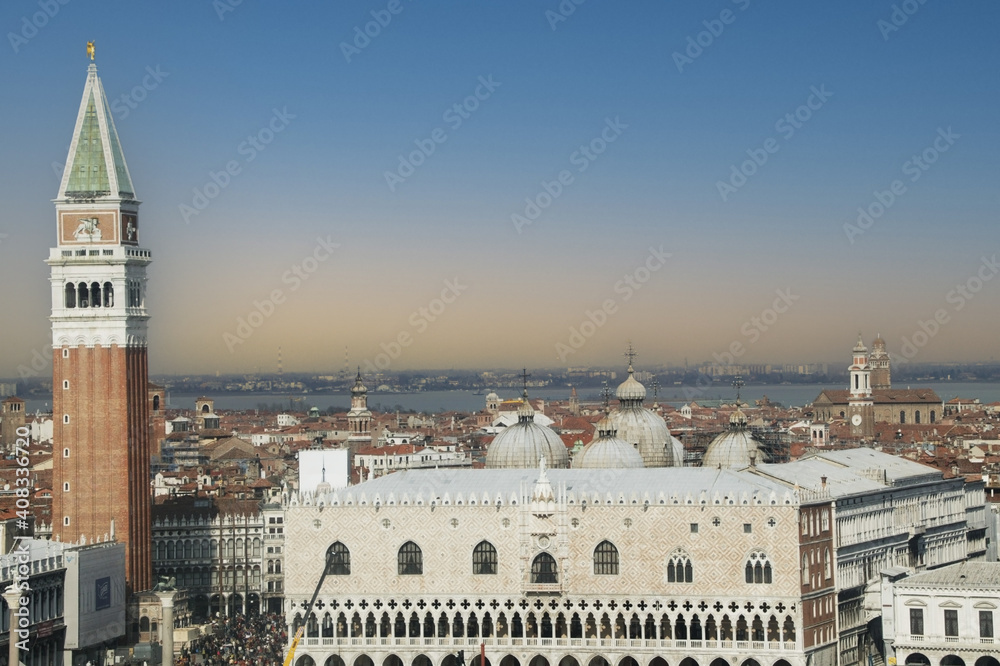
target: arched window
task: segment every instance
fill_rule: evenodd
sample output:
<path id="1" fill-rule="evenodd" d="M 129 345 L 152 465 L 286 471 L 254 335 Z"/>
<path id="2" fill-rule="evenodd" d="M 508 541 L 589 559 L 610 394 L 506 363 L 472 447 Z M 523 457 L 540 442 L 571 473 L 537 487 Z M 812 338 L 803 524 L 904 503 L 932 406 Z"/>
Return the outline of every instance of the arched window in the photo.
<path id="1" fill-rule="evenodd" d="M 556 584 L 558 581 L 557 567 L 555 559 L 547 553 L 542 552 L 538 554 L 533 560 L 531 570 L 531 583 L 548 584 Z"/>
<path id="2" fill-rule="evenodd" d="M 830 579 L 832 576 L 832 560 L 830 551 L 829 547 L 824 550 L 823 557 L 824 573 L 825 579 Z"/>
<path id="3" fill-rule="evenodd" d="M 933 409 L 932 411 L 931 409 L 929 417 L 929 422 L 931 423 L 935 423 L 936 421 L 936 413 Z"/>
<path id="4" fill-rule="evenodd" d="M 91 307 L 101 307 L 102 301 L 100 284 L 96 282 L 92 282 L 90 288 L 90 297 Z"/>
<path id="5" fill-rule="evenodd" d="M 619 551 L 610 541 L 604 540 L 594 549 L 594 571 L 595 575 L 619 575 Z"/>
<path id="6" fill-rule="evenodd" d="M 686 552 L 681 549 L 677 549 L 671 555 L 668 561 L 667 568 L 667 582 L 688 583 L 693 582 L 693 567 L 690 559 Z"/>
<path id="7" fill-rule="evenodd" d="M 473 553 L 473 574 L 478 575 L 495 575 L 497 572 L 497 552 L 494 546 L 488 541 L 483 541 L 475 546 Z"/>
<path id="8" fill-rule="evenodd" d="M 76 308 L 76 290 L 75 285 L 71 283 L 67 283 L 65 286 L 65 308 Z"/>
<path id="9" fill-rule="evenodd" d="M 906 415 L 904 410 L 901 410 L 899 414 L 899 423 L 901 424 L 905 424 L 906 422 Z"/>
<path id="10" fill-rule="evenodd" d="M 350 554 L 349 550 L 343 543 L 338 541 L 330 546 L 327 551 L 326 568 L 327 575 L 350 575 Z"/>
<path id="11" fill-rule="evenodd" d="M 745 582 L 751 584 L 770 584 L 773 580 L 773 575 L 772 566 L 768 558 L 764 552 L 758 550 L 751 553 L 745 565 Z"/>
<path id="12" fill-rule="evenodd" d="M 414 542 L 408 541 L 399 548 L 398 555 L 398 575 L 422 575 L 423 571 L 422 556 L 422 551 Z"/>
<path id="13" fill-rule="evenodd" d="M 87 285 L 88 284 L 80 282 L 77 287 L 77 299 L 78 307 L 87 309 L 89 301 L 89 293 Z"/>
<path id="14" fill-rule="evenodd" d="M 914 423 L 916 424 L 920 424 L 921 422 L 921 414 L 919 410 L 916 410 L 914 416 Z"/>
<path id="15" fill-rule="evenodd" d="M 103 303 L 104 307 L 113 307 L 114 303 L 113 286 L 111 282 L 105 282 L 103 286 Z"/>
<path id="16" fill-rule="evenodd" d="M 803 554 L 802 559 L 802 585 L 810 585 L 809 568 L 809 561 L 808 554 Z"/>

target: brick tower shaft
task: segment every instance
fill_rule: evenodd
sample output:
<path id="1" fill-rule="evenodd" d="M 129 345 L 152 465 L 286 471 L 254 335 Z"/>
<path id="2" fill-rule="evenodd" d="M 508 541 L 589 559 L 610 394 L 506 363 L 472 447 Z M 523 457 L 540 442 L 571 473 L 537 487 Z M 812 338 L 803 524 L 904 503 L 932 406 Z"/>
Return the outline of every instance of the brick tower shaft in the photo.
<path id="1" fill-rule="evenodd" d="M 146 268 L 152 254 L 139 246 L 139 206 L 96 66 L 91 63 L 56 204 L 57 241 L 48 258 L 52 296 L 54 460 L 53 465 L 53 536 L 63 541 L 89 543 L 113 538 L 126 545 L 126 582 L 129 596 L 151 588 L 150 458 L 147 343 Z"/>

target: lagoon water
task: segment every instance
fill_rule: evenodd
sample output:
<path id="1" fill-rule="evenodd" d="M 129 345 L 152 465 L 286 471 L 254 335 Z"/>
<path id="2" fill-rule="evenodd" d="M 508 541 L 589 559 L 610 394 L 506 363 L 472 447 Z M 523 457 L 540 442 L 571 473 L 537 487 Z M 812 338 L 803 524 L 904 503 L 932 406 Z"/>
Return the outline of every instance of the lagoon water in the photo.
<path id="1" fill-rule="evenodd" d="M 477 411 L 485 407 L 485 396 L 468 390 L 411 392 L 409 393 L 369 392 L 368 406 L 376 411 L 412 410 L 425 413 L 438 413 L 446 411 Z M 282 404 L 288 408 L 291 398 L 295 398 L 297 411 L 314 405 L 322 410 L 335 406 L 346 409 L 350 402 L 349 392 L 328 394 L 260 394 L 238 393 L 207 394 L 215 400 L 216 409 L 231 410 L 253 410 L 261 404 L 269 405 Z M 788 406 L 801 406 L 812 402 L 824 388 L 843 388 L 814 384 L 789 384 L 785 385 L 748 385 L 742 389 L 742 397 L 751 403 L 765 395 L 772 401 Z M 894 388 L 925 387 L 935 390 L 944 402 L 956 397 L 968 399 L 979 398 L 983 403 L 1000 402 L 1000 384 L 969 382 L 928 382 L 907 384 L 895 382 Z M 692 386 L 673 386 L 661 387 L 658 401 L 678 406 L 693 399 L 715 400 L 724 399 L 730 400 L 734 397 L 733 388 L 720 382 L 701 391 Z M 530 389 L 530 397 L 548 400 L 567 400 L 570 392 L 569 388 Z M 168 408 L 194 408 L 195 399 L 203 394 L 168 394 Z M 579 390 L 581 402 L 597 402 L 601 400 L 599 388 Z M 50 410 L 51 401 L 45 400 L 28 400 L 26 406 L 29 412 Z M 497 391 L 502 399 L 516 399 L 520 393 L 517 389 L 502 389 Z M 652 404 L 652 391 L 648 391 L 647 405 Z"/>

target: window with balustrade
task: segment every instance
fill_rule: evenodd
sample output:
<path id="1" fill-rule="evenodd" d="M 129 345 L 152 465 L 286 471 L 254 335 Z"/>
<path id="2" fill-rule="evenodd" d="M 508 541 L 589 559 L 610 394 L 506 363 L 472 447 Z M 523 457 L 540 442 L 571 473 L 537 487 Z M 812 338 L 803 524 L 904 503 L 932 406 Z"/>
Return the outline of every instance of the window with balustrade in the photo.
<path id="1" fill-rule="evenodd" d="M 987 610 L 979 610 L 979 629 L 981 638 L 994 638 L 993 619 L 993 611 Z"/>
<path id="2" fill-rule="evenodd" d="M 531 569 L 531 583 L 540 584 L 554 584 L 558 583 L 558 578 L 557 565 L 555 559 L 547 553 L 538 553 L 532 562 Z"/>
<path id="3" fill-rule="evenodd" d="M 944 609 L 944 619 L 945 637 L 958 637 L 959 633 L 958 626 L 958 611 L 954 609 Z"/>

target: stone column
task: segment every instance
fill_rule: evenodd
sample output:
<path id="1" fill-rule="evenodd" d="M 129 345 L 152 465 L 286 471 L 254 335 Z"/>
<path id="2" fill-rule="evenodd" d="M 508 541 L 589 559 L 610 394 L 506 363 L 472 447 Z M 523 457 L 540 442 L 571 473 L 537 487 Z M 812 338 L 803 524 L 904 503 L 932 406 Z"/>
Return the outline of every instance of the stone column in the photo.
<path id="1" fill-rule="evenodd" d="M 173 666 L 174 652 L 173 632 L 174 628 L 174 597 L 176 592 L 175 590 L 154 592 L 162 602 L 162 614 L 160 626 L 160 630 L 162 635 L 161 645 L 162 649 L 162 666 Z"/>
<path id="2" fill-rule="evenodd" d="M 9 649 L 8 664 L 12 666 L 19 666 L 20 662 L 19 648 L 17 644 L 19 639 L 17 632 L 18 628 L 18 617 L 16 614 L 20 606 L 20 601 L 22 593 L 18 585 L 19 581 L 15 578 L 11 585 L 4 591 L 2 596 L 7 603 L 10 610 Z"/>

